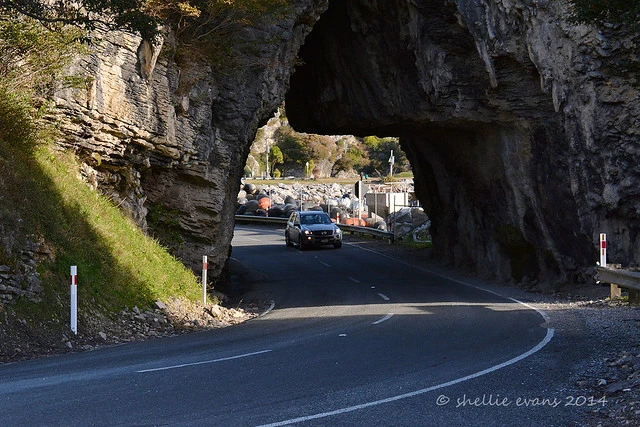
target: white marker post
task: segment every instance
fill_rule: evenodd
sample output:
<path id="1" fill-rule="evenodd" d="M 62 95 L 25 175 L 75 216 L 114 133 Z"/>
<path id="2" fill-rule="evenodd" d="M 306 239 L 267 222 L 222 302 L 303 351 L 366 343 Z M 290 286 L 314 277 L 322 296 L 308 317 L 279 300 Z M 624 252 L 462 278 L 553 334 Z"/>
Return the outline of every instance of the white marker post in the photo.
<path id="1" fill-rule="evenodd" d="M 206 305 L 207 301 L 207 280 L 208 262 L 207 257 L 205 254 L 203 257 L 202 282 L 202 299 L 203 305 Z"/>
<path id="2" fill-rule="evenodd" d="M 359 180 L 356 185 L 357 185 L 358 201 L 358 219 L 362 219 L 361 203 L 362 197 L 363 188 L 361 179 Z M 360 222 L 358 222 L 358 226 L 360 226 Z"/>
<path id="3" fill-rule="evenodd" d="M 606 255 L 606 234 L 602 233 L 600 235 L 600 266 L 604 268 L 608 267 L 607 266 Z"/>
<path id="4" fill-rule="evenodd" d="M 70 269 L 71 280 L 70 285 L 70 327 L 73 333 L 77 335 L 77 266 L 71 266 Z"/>

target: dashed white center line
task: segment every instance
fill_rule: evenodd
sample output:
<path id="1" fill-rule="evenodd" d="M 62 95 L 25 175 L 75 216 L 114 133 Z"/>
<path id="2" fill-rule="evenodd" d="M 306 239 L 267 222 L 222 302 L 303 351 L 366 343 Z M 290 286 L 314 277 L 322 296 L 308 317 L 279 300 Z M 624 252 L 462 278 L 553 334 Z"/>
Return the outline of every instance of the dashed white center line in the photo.
<path id="1" fill-rule="evenodd" d="M 388 301 L 391 299 L 385 295 L 381 293 L 378 293 L 378 297 L 379 295 L 383 300 Z"/>
<path id="2" fill-rule="evenodd" d="M 273 350 L 263 350 L 260 351 L 249 353 L 228 357 L 216 359 L 197 362 L 174 365 L 157 368 L 135 371 L 138 373 L 143 373 L 159 371 L 167 370 L 198 365 L 205 364 L 215 363 L 225 361 L 247 357 L 267 353 Z"/>
<path id="3" fill-rule="evenodd" d="M 348 279 L 356 283 L 360 283 L 360 281 L 354 278 L 350 277 L 348 277 Z"/>
<path id="4" fill-rule="evenodd" d="M 375 322 L 372 323 L 372 325 L 376 325 L 381 323 L 389 319 L 393 316 L 394 316 L 394 313 L 389 313 L 380 319 Z"/>
<path id="5" fill-rule="evenodd" d="M 319 261 L 319 263 L 327 267 L 331 267 L 331 265 L 322 261 Z"/>

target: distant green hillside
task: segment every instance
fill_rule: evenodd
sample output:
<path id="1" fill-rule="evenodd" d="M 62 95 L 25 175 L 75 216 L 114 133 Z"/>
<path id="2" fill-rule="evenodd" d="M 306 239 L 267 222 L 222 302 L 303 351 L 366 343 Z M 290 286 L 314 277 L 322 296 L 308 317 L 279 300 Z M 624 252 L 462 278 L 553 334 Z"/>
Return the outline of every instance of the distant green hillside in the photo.
<path id="1" fill-rule="evenodd" d="M 267 169 L 266 161 L 269 160 L 269 174 L 274 177 L 287 176 L 325 178 L 342 176 L 367 175 L 371 177 L 383 178 L 389 175 L 389 158 L 394 152 L 394 165 L 393 174 L 411 172 L 410 164 L 400 145 L 399 138 L 370 136 L 362 138 L 349 135 L 332 136 L 301 133 L 293 129 L 289 124 L 283 106 L 276 115 L 263 127 L 259 129 L 254 140 L 245 168 L 245 176 L 260 177 Z"/>

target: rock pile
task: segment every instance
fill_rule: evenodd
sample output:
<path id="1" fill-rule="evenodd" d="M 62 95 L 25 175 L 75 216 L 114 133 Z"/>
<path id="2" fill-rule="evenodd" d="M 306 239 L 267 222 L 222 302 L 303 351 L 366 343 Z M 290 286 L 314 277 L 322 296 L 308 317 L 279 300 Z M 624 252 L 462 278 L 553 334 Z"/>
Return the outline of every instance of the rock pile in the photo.
<path id="1" fill-rule="evenodd" d="M 103 346 L 169 336 L 198 330 L 218 328 L 234 325 L 258 316 L 268 310 L 271 301 L 263 300 L 243 301 L 240 305 L 233 307 L 226 307 L 212 302 L 206 305 L 182 299 L 172 299 L 165 302 L 157 301 L 153 308 L 141 309 L 135 306 L 109 316 L 97 308 L 85 308 L 80 314 L 78 335 L 72 334 L 61 320 L 55 318 L 51 320 L 37 323 L 18 316 L 14 311 L 0 305 L 0 314 L 6 320 L 0 329 L 0 363 L 29 359 L 45 355 L 89 350 Z"/>
<path id="2" fill-rule="evenodd" d="M 360 200 L 354 194 L 354 185 L 342 185 L 337 183 L 327 184 L 267 184 L 259 187 L 251 182 L 242 185 L 237 198 L 237 215 L 252 215 L 270 217 L 288 217 L 293 210 L 321 210 L 329 213 L 331 218 L 340 224 L 370 227 L 382 230 L 392 229 L 397 236 L 413 235 L 415 241 L 421 241 L 430 240 L 428 229 L 430 225 L 429 219 L 422 209 L 417 207 L 409 208 L 404 208 L 391 215 L 386 219 L 370 211 L 364 202 L 359 213 Z"/>
<path id="3" fill-rule="evenodd" d="M 38 301 L 43 290 L 36 268 L 38 264 L 38 260 L 48 255 L 45 250 L 39 242 L 29 239 L 26 243 L 24 247 L 20 252 L 20 256 L 10 265 L 0 263 L 0 303 L 12 303 L 17 297 L 25 297 L 32 301 Z M 3 246 L 3 242 L 0 241 L 0 250 Z"/>
<path id="4" fill-rule="evenodd" d="M 585 386 L 595 383 L 593 390 L 596 396 L 602 396 L 603 405 L 595 405 L 589 425 L 597 426 L 612 425 L 633 425 L 630 420 L 637 420 L 640 416 L 640 353 L 637 347 L 632 351 L 623 351 L 603 359 L 603 366 L 598 373 L 597 381 L 592 378 L 581 380 L 578 385 Z"/>
<path id="5" fill-rule="evenodd" d="M 227 308 L 215 303 L 209 303 L 203 307 L 202 303 L 173 298 L 165 303 L 157 300 L 154 307 L 142 310 L 135 306 L 131 309 L 125 308 L 120 314 L 120 322 L 127 325 L 126 330 L 119 331 L 111 336 L 107 336 L 102 330 L 97 334 L 105 341 L 121 342 L 138 340 L 153 337 L 171 335 L 192 330 L 217 328 L 229 326 L 242 322 L 257 316 L 259 311 L 265 309 L 255 304 L 249 307 Z"/>
<path id="6" fill-rule="evenodd" d="M 282 183 L 276 184 L 269 184 L 259 187 L 251 183 L 247 183 L 242 186 L 238 194 L 238 206 L 236 214 L 241 215 L 251 215 L 275 217 L 288 217 L 292 210 L 329 210 L 331 217 L 342 221 L 357 215 L 359 200 L 353 193 L 353 186 L 347 186 L 336 183 L 328 184 L 304 184 L 296 183 L 288 185 Z M 363 212 L 367 206 L 362 206 Z"/>
<path id="7" fill-rule="evenodd" d="M 394 233 L 396 239 L 400 239 L 409 238 L 415 242 L 427 242 L 431 241 L 430 228 L 431 222 L 429 218 L 422 208 L 413 207 L 411 208 L 403 208 L 393 213 L 389 216 L 388 221 L 390 228 Z"/>

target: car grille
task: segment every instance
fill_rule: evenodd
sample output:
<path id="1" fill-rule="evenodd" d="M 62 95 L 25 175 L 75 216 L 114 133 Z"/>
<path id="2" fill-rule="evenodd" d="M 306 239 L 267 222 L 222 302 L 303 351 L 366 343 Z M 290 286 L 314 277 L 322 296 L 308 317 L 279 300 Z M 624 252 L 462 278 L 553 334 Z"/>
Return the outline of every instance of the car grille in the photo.
<path id="1" fill-rule="evenodd" d="M 330 230 L 322 230 L 318 231 L 313 231 L 313 235 L 320 236 L 328 236 L 333 234 L 334 233 Z"/>

